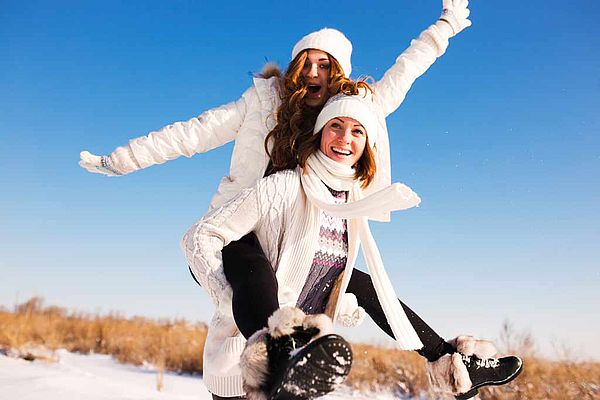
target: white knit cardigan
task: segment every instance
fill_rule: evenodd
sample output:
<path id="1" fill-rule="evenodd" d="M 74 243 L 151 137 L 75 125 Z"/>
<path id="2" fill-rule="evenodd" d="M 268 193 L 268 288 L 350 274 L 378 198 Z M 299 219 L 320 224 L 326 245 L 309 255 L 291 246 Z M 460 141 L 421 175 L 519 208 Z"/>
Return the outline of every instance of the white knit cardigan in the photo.
<path id="1" fill-rule="evenodd" d="M 209 213 L 190 228 L 181 241 L 181 245 L 193 273 L 214 302 L 216 310 L 209 326 L 209 330 L 204 349 L 204 382 L 210 392 L 223 397 L 239 396 L 243 394 L 242 384 L 238 362 L 246 341 L 236 328 L 231 309 L 231 289 L 223 273 L 221 251 L 224 246 L 254 230 L 268 259 L 275 269 L 279 287 L 279 302 L 281 306 L 295 305 L 307 278 L 318 244 L 320 220 L 320 210 L 309 201 L 303 191 L 300 179 L 300 169 L 280 172 L 262 179 L 252 188 L 243 190 L 235 199 Z M 348 255 L 333 319 L 337 319 L 345 292 L 355 263 L 359 247 L 358 232 L 352 221 L 348 221 Z"/>

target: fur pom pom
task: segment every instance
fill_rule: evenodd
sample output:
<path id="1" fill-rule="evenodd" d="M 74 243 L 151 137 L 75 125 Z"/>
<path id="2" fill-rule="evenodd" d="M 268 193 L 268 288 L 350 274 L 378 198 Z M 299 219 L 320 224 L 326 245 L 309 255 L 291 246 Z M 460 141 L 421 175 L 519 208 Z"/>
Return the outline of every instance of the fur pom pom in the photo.
<path id="1" fill-rule="evenodd" d="M 356 327 L 361 325 L 365 318 L 366 314 L 365 310 L 358 305 L 357 299 L 355 295 L 351 293 L 344 293 L 341 299 L 341 305 L 339 313 L 336 322 L 341 325 L 345 327 Z"/>
<path id="2" fill-rule="evenodd" d="M 240 358 L 240 365 L 244 389 L 249 400 L 267 400 L 267 397 L 262 388 L 267 382 L 269 378 L 269 371 L 267 345 L 267 328 L 263 328 L 252 335 L 248 340 Z"/>
<path id="3" fill-rule="evenodd" d="M 246 391 L 246 395 L 245 399 L 250 400 L 268 400 L 268 396 L 267 395 L 264 391 L 260 390 L 250 390 L 244 389 L 248 391 Z"/>
<path id="4" fill-rule="evenodd" d="M 278 338 L 284 336 L 293 334 L 295 332 L 294 327 L 301 326 L 306 316 L 304 312 L 298 308 L 294 307 L 282 307 L 274 312 L 268 319 L 268 324 L 269 334 L 274 338 Z"/>
<path id="5" fill-rule="evenodd" d="M 454 353 L 452 354 L 446 354 L 436 361 L 427 363 L 427 372 L 430 384 L 436 393 L 446 395 L 456 395 L 468 392 L 472 385 L 467 369 L 462 361 L 462 357 L 460 353 Z"/>
<path id="6" fill-rule="evenodd" d="M 471 389 L 472 385 L 467 368 L 466 367 L 462 360 L 462 355 L 459 353 L 454 353 L 450 355 L 452 359 L 452 381 L 454 392 L 453 394 L 466 393 Z"/>
<path id="7" fill-rule="evenodd" d="M 483 359 L 493 358 L 497 356 L 498 352 L 493 342 L 488 340 L 478 339 L 472 336 L 465 335 L 461 335 L 449 341 L 449 343 L 457 349 L 457 351 L 465 355 L 475 355 L 480 358 Z"/>
<path id="8" fill-rule="evenodd" d="M 314 340 L 320 337 L 333 333 L 333 324 L 331 320 L 327 315 L 323 314 L 317 314 L 313 315 L 307 315 L 304 319 L 302 326 L 306 329 L 314 328 L 318 329 L 318 333 L 311 339 Z"/>

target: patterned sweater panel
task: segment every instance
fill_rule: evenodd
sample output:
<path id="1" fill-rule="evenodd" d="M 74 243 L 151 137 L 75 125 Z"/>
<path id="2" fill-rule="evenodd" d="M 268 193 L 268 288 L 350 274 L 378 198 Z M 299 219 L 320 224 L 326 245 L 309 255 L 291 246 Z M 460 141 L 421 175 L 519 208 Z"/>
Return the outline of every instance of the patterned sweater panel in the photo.
<path id="1" fill-rule="evenodd" d="M 323 313 L 337 277 L 342 273 L 347 262 L 348 248 L 347 220 L 332 216 L 321 210 L 320 218 L 319 244 L 311 265 L 310 272 L 298 299 L 297 306 L 308 314 Z M 329 189 L 338 204 L 347 202 L 348 192 Z"/>

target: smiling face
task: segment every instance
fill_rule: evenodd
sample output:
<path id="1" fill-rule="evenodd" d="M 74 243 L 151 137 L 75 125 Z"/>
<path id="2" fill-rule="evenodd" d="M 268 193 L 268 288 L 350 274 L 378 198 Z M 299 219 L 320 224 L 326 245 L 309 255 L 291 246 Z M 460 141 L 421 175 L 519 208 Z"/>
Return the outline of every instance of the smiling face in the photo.
<path id="1" fill-rule="evenodd" d="M 323 105 L 328 98 L 328 87 L 331 64 L 330 63 L 329 55 L 322 51 L 314 49 L 310 49 L 307 54 L 307 58 L 301 72 L 305 80 L 308 87 L 308 90 L 305 96 L 305 103 L 309 106 L 314 107 Z"/>
<path id="2" fill-rule="evenodd" d="M 354 166 L 361 157 L 365 149 L 367 137 L 366 129 L 355 119 L 348 117 L 335 117 L 326 123 L 322 131 L 320 149 L 326 156 L 335 161 L 350 166 Z"/>

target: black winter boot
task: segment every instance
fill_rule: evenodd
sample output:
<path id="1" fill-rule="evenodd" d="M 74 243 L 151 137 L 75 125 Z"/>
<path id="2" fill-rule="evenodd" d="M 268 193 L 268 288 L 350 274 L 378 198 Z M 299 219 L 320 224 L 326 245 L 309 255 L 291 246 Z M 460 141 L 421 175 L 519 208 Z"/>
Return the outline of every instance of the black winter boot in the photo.
<path id="1" fill-rule="evenodd" d="M 471 336 L 459 336 L 449 341 L 450 345 L 456 349 L 454 353 L 444 355 L 437 360 L 427 363 L 427 370 L 430 382 L 434 391 L 444 395 L 452 395 L 459 400 L 469 399 L 477 395 L 478 388 L 489 385 L 500 385 L 510 382 L 519 375 L 523 367 L 523 361 L 518 357 L 512 356 L 497 358 L 497 350 L 491 341 L 478 339 Z"/>
<path id="2" fill-rule="evenodd" d="M 349 373 L 352 362 L 350 345 L 338 335 L 332 334 L 332 321 L 325 315 L 306 315 L 297 308 L 287 307 L 278 310 L 269 318 L 268 327 L 256 333 L 249 338 L 240 360 L 244 389 L 249 400 L 306 400 L 321 396 L 334 390 L 336 385 L 342 382 Z"/>
<path id="3" fill-rule="evenodd" d="M 311 327 L 303 328 L 301 325 L 293 327 L 293 332 L 289 334 L 280 336 L 267 336 L 267 349 L 270 379 L 272 382 L 268 386 L 272 386 L 274 381 L 280 381 L 286 369 L 290 363 L 293 354 L 295 354 L 308 344 L 310 340 L 314 338 L 319 332 L 319 328 Z"/>
<path id="4" fill-rule="evenodd" d="M 306 400 L 318 398 L 331 392 L 344 381 L 350 371 L 352 363 L 352 354 L 350 346 L 340 335 L 329 334 L 313 341 L 296 352 L 281 371 L 277 375 L 270 392 L 269 400 Z"/>
<path id="5" fill-rule="evenodd" d="M 518 357 L 514 356 L 510 356 L 499 358 L 494 358 L 482 359 L 474 355 L 467 356 L 461 354 L 462 362 L 465 366 L 471 383 L 471 388 L 468 392 L 457 395 L 455 399 L 462 400 L 468 399 L 477 396 L 478 388 L 489 385 L 503 385 L 513 380 L 522 372 L 523 366 L 522 360 Z"/>

